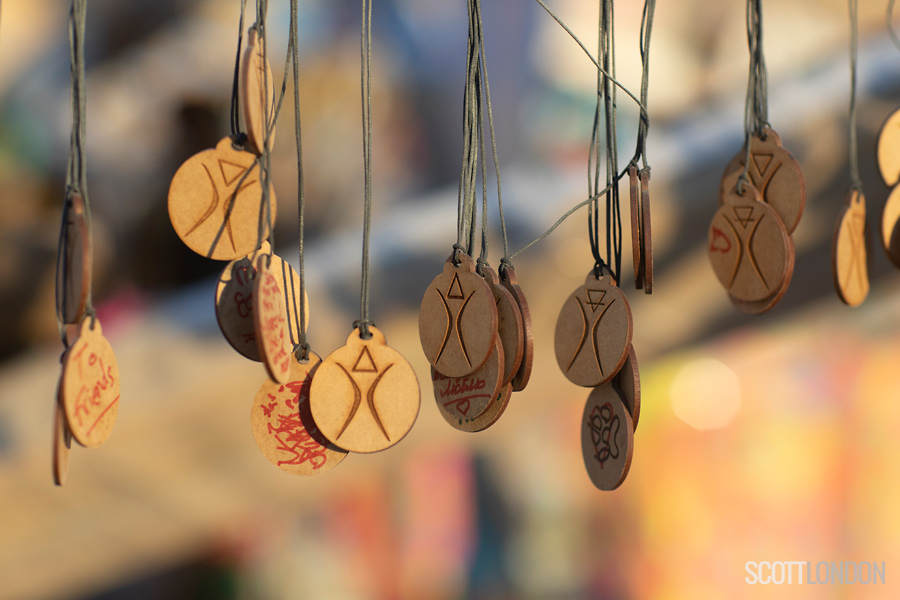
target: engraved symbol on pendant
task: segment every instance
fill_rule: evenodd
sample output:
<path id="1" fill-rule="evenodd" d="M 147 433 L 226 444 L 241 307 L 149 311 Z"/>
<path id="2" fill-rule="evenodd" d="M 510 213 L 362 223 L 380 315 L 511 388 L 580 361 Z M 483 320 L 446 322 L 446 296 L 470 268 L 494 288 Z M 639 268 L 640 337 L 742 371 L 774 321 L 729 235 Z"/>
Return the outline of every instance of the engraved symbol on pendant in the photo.
<path id="1" fill-rule="evenodd" d="M 445 335 L 438 352 L 433 362 L 435 364 L 439 361 L 450 340 L 451 334 L 455 333 L 459 346 L 468 365 L 472 366 L 465 344 L 461 334 L 460 325 L 464 312 L 468 304 L 475 292 L 475 289 L 466 297 L 462 291 L 460 282 L 457 274 L 455 273 L 445 296 L 439 289 L 434 290 L 438 293 L 446 312 L 448 325 Z M 448 300 L 464 300 L 455 316 L 454 316 Z"/>
<path id="2" fill-rule="evenodd" d="M 727 235 L 720 229 L 716 227 L 713 227 L 713 239 L 710 245 L 710 252 L 720 252 L 724 254 L 730 252 L 732 244 Z"/>
<path id="3" fill-rule="evenodd" d="M 201 164 L 210 182 L 213 194 L 209 205 L 204 213 L 186 233 L 185 237 L 190 235 L 213 215 L 219 204 L 219 189 L 213 176 L 206 164 Z M 227 189 L 247 171 L 245 167 L 222 159 L 218 159 L 220 173 Z M 248 178 L 240 188 L 235 190 L 232 194 L 232 201 L 223 205 L 225 229 L 227 233 L 233 250 L 235 249 L 230 214 L 238 195 L 245 189 L 257 181 Z"/>
<path id="4" fill-rule="evenodd" d="M 774 155 L 769 153 L 755 153 L 751 155 L 751 163 L 753 168 L 750 171 L 751 179 L 763 198 L 766 198 L 766 191 L 772 178 L 781 167 L 781 163 L 774 164 Z"/>
<path id="5" fill-rule="evenodd" d="M 354 400 L 348 415 L 335 439 L 340 438 L 354 418 L 361 403 L 362 397 L 362 391 L 356 381 L 350 373 L 364 373 L 369 374 L 378 373 L 366 392 L 366 399 L 370 412 L 379 428 L 389 442 L 390 438 L 381 420 L 374 403 L 374 392 L 384 376 L 393 365 L 392 363 L 379 372 L 379 371 L 367 347 L 364 345 L 350 372 L 342 363 L 337 363 L 352 385 L 354 393 Z"/>
<path id="6" fill-rule="evenodd" d="M 581 311 L 581 315 L 583 319 L 583 325 L 582 336 L 575 352 L 569 362 L 566 368 L 567 373 L 581 352 L 589 334 L 592 339 L 592 344 L 594 356 L 600 374 L 604 375 L 600 354 L 600 349 L 598 344 L 597 331 L 602 320 L 606 312 L 615 301 L 614 299 L 607 304 L 603 304 L 607 293 L 607 290 L 596 290 L 586 289 L 587 298 L 586 302 L 575 296 L 575 298 Z M 598 309 L 602 306 L 603 308 L 590 325 L 585 306 L 586 305 L 590 307 L 592 313 L 596 313 Z"/>
<path id="7" fill-rule="evenodd" d="M 765 287 L 769 290 L 769 286 L 760 270 L 757 259 L 752 248 L 752 243 L 759 227 L 765 215 L 761 215 L 758 219 L 753 219 L 754 207 L 750 206 L 737 206 L 733 208 L 734 218 L 741 226 L 742 230 L 745 235 L 741 235 L 728 218 L 726 219 L 734 234 L 742 242 L 743 250 L 739 252 L 735 267 L 727 287 L 731 288 L 740 270 L 745 254 L 753 271 Z M 748 232 L 747 227 L 752 223 L 752 227 Z"/>
<path id="8" fill-rule="evenodd" d="M 608 459 L 617 459 L 619 455 L 619 449 L 615 439 L 621 425 L 619 417 L 615 415 L 611 404 L 608 402 L 601 406 L 594 406 L 588 418 L 586 425 L 591 430 L 591 437 L 595 452 L 594 457 L 600 464 L 601 470 Z"/>

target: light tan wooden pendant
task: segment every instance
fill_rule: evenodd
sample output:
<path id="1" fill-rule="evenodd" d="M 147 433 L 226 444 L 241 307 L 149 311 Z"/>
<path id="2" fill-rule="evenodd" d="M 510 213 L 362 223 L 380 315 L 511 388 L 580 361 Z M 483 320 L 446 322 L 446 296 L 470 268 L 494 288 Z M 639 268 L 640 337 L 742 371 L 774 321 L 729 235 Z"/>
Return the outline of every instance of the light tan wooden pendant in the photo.
<path id="1" fill-rule="evenodd" d="M 494 297 L 487 283 L 475 270 L 475 261 L 460 251 L 457 255 L 459 264 L 455 266 L 453 256 L 447 260 L 442 273 L 433 280 L 424 294 L 419 313 L 419 328 L 420 340 L 427 359 L 439 372 L 451 377 L 461 377 L 473 372 L 483 364 L 492 350 L 497 333 L 498 316 Z"/>
<path id="2" fill-rule="evenodd" d="M 780 138 L 772 128 L 765 128 L 761 137 L 751 135 L 751 163 L 748 174 L 754 186 L 760 193 L 762 200 L 773 208 L 779 216 L 788 232 L 792 233 L 798 225 L 805 207 L 806 191 L 804 178 L 798 162 L 790 152 L 782 146 Z M 746 153 L 743 148 L 726 167 L 720 186 L 720 201 L 722 202 L 735 191 L 739 176 L 743 173 Z"/>
<path id="3" fill-rule="evenodd" d="M 513 391 L 512 384 L 506 384 L 497 390 L 482 413 L 472 418 L 454 418 L 449 411 L 439 410 L 441 415 L 447 423 L 457 430 L 471 433 L 483 431 L 496 423 L 505 411 L 508 405 Z M 440 384 L 449 380 L 439 373 L 432 366 L 431 371 L 432 379 L 435 389 Z"/>
<path id="4" fill-rule="evenodd" d="M 622 368 L 613 380 L 613 383 L 620 395 L 632 419 L 633 429 L 636 430 L 638 424 L 640 413 L 641 389 L 639 369 L 635 351 L 633 345 L 629 347 L 628 356 Z"/>
<path id="5" fill-rule="evenodd" d="M 63 291 L 60 308 L 63 324 L 79 324 L 84 316 L 88 296 L 91 288 L 92 274 L 92 248 L 89 231 L 84 212 L 84 201 L 80 194 L 72 193 L 67 202 L 67 217 L 65 227 L 66 244 L 63 249 L 62 264 L 57 273 L 57 289 Z"/>
<path id="6" fill-rule="evenodd" d="M 523 352 L 520 366 L 511 380 L 513 392 L 525 389 L 530 378 L 533 366 L 534 348 L 532 321 L 528 304 L 524 293 L 519 286 L 514 268 L 507 263 L 501 269 L 499 274 L 501 284 L 511 293 L 519 308 L 523 327 Z"/>
<path id="7" fill-rule="evenodd" d="M 885 203 L 882 214 L 881 223 L 881 236 L 883 246 L 888 257 L 895 266 L 900 267 L 900 228 L 896 227 L 900 219 L 900 186 L 896 186 L 890 193 Z"/>
<path id="8" fill-rule="evenodd" d="M 625 362 L 632 337 L 632 319 L 631 310 L 626 297 L 617 286 L 611 273 L 605 267 L 600 278 L 595 275 L 593 269 L 587 276 L 584 285 L 575 290 L 566 301 L 559 315 L 555 332 L 555 352 L 559 366 L 568 379 L 574 383 L 586 387 L 594 387 L 612 379 Z"/>
<path id="9" fill-rule="evenodd" d="M 900 180 L 900 109 L 888 116 L 879 133 L 877 145 L 877 155 L 880 172 L 885 184 L 889 187 L 895 186 Z"/>
<path id="10" fill-rule="evenodd" d="M 270 252 L 268 242 L 264 242 L 260 250 L 228 264 L 223 271 L 218 281 L 216 293 L 216 318 L 223 335 L 232 347 L 244 356 L 252 360 L 261 361 L 252 313 L 254 282 L 257 275 L 253 260 L 260 254 L 266 254 Z M 271 271 L 275 276 L 286 300 L 286 318 L 291 335 L 290 339 L 296 341 L 300 339 L 298 296 L 301 290 L 300 276 L 287 261 L 276 255 L 272 255 L 273 265 Z M 304 314 L 305 328 L 309 323 L 309 309 L 308 296 L 303 289 L 303 298 L 306 308 Z"/>
<path id="11" fill-rule="evenodd" d="M 848 195 L 847 201 L 837 220 L 832 246 L 832 273 L 838 295 L 843 302 L 851 306 L 858 306 L 864 301 L 869 291 L 868 264 L 868 230 L 866 220 L 866 207 L 865 198 L 861 191 L 853 190 Z"/>
<path id="12" fill-rule="evenodd" d="M 730 295 L 739 300 L 752 302 L 768 298 L 780 288 L 787 274 L 789 257 L 792 246 L 787 232 L 776 212 L 767 204 L 761 202 L 758 190 L 746 184 L 744 197 L 735 192 L 728 195 L 713 217 L 708 234 L 708 255 L 715 274 Z"/>
<path id="13" fill-rule="evenodd" d="M 787 270 L 781 285 L 773 294 L 761 300 L 755 301 L 749 301 L 741 300 L 729 294 L 729 298 L 733 305 L 740 311 L 749 315 L 756 315 L 761 314 L 771 309 L 781 300 L 788 288 L 791 281 L 795 265 L 795 252 L 793 242 L 790 236 L 788 236 L 789 248 Z"/>
<path id="14" fill-rule="evenodd" d="M 653 253 L 651 219 L 650 198 L 649 185 L 650 173 L 648 169 L 643 169 L 640 174 L 641 188 L 641 201 L 642 213 L 640 242 L 641 240 L 641 252 L 643 259 L 643 285 L 645 293 L 652 294 L 653 288 L 654 271 L 653 266 Z"/>
<path id="15" fill-rule="evenodd" d="M 270 64 L 263 52 L 263 45 L 256 28 L 255 26 L 248 31 L 247 42 L 240 71 L 240 98 L 248 141 L 257 154 L 261 154 L 265 146 L 267 116 L 271 120 L 274 114 L 274 108 L 276 103 L 275 84 Z M 274 143 L 275 129 L 273 121 L 269 139 L 270 150 Z M 265 81 L 268 85 L 267 93 Z"/>
<path id="16" fill-rule="evenodd" d="M 503 356 L 502 385 L 510 383 L 520 367 L 524 350 L 524 330 L 521 312 L 516 301 L 509 290 L 501 285 L 497 273 L 488 267 L 484 267 L 484 276 L 489 285 L 494 297 L 498 315 L 498 339 L 502 346 Z"/>
<path id="17" fill-rule="evenodd" d="M 61 377 L 57 387 L 57 397 L 54 406 L 54 419 L 52 443 L 52 468 L 54 483 L 58 486 L 63 486 L 67 480 L 72 435 L 67 423 L 61 393 L 62 379 Z"/>
<path id="18" fill-rule="evenodd" d="M 275 271 L 276 263 L 272 256 L 263 254 L 256 259 L 256 277 L 254 281 L 252 309 L 258 352 L 271 378 L 280 383 L 287 383 L 290 376 L 293 347 L 288 326 L 284 294 Z"/>
<path id="19" fill-rule="evenodd" d="M 591 482 L 600 490 L 609 491 L 618 488 L 625 479 L 629 471 L 633 455 L 634 432 L 632 420 L 619 393 L 612 384 L 605 384 L 595 388 L 588 397 L 581 424 L 581 434 L 583 458 Z"/>
<path id="20" fill-rule="evenodd" d="M 633 256 L 633 265 L 635 285 L 635 289 L 642 289 L 644 285 L 643 243 L 641 227 L 641 221 L 643 213 L 641 205 L 641 184 L 637 169 L 633 164 L 628 168 L 630 200 L 631 230 L 631 236 Z"/>
<path id="21" fill-rule="evenodd" d="M 201 255 L 216 260 L 232 260 L 250 253 L 260 246 L 259 228 L 262 194 L 257 158 L 254 154 L 234 148 L 231 138 L 226 137 L 219 142 L 214 150 L 205 150 L 189 158 L 176 172 L 169 189 L 168 208 L 171 222 L 180 239 L 191 249 Z M 269 238 L 268 222 L 274 223 L 277 204 L 273 188 L 270 184 L 268 208 L 272 215 L 261 215 L 264 228 L 262 239 Z"/>
<path id="22" fill-rule="evenodd" d="M 66 414 L 66 420 L 76 441 L 87 447 L 98 447 L 109 437 L 116 420 L 120 396 L 119 370 L 116 358 L 110 345 L 103 335 L 99 320 L 91 316 L 86 316 L 81 323 L 79 335 L 65 354 L 62 376 L 62 396 Z"/>
<path id="23" fill-rule="evenodd" d="M 383 334 L 375 326 L 369 326 L 370 339 L 362 339 L 357 328 L 348 337 L 346 345 L 331 353 L 319 367 L 313 379 L 310 398 L 312 417 L 322 433 L 334 444 L 348 451 L 366 453 L 383 450 L 399 442 L 413 426 L 419 410 L 420 394 L 417 378 L 411 366 L 400 353 L 387 345 Z"/>
<path id="24" fill-rule="evenodd" d="M 282 470 L 293 475 L 311 476 L 326 472 L 337 466 L 347 455 L 346 451 L 335 446 L 322 435 L 312 417 L 309 401 L 311 384 L 321 360 L 316 354 L 310 353 L 307 361 L 302 363 L 293 356 L 289 381 L 282 385 L 268 378 L 257 391 L 251 411 L 251 425 L 254 438 L 263 455 L 273 464 Z"/>
<path id="25" fill-rule="evenodd" d="M 438 408 L 447 420 L 472 420 L 485 411 L 492 399 L 503 386 L 503 346 L 498 338 L 493 351 L 483 365 L 473 373 L 459 378 L 447 377 L 435 372 L 432 376 L 434 395 Z"/>

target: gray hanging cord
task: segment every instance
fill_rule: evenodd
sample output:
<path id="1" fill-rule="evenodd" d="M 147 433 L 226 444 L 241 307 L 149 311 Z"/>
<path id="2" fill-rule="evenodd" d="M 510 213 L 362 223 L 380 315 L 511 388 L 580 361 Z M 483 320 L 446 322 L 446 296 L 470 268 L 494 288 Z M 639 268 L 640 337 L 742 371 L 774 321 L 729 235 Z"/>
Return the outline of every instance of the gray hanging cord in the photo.
<path id="1" fill-rule="evenodd" d="M 268 68 L 263 68 L 263 116 L 266 128 L 263 144 L 258 162 L 259 180 L 262 187 L 260 202 L 260 217 L 258 225 L 258 246 L 262 244 L 267 229 L 269 238 L 269 264 L 274 253 L 275 243 L 274 235 L 273 218 L 270 201 L 271 171 L 270 138 L 274 121 L 274 113 L 270 117 L 269 106 L 270 102 L 269 91 L 269 72 Z M 267 16 L 268 0 L 256 0 L 256 21 L 254 25 L 258 33 L 258 40 L 262 47 L 263 66 L 268 64 L 266 16 Z M 237 187 L 232 197 L 236 197 L 238 189 Z"/>
<path id="2" fill-rule="evenodd" d="M 643 109 L 640 117 L 637 146 L 632 163 L 635 164 L 640 156 L 644 172 L 649 170 L 646 152 L 646 141 L 648 136 L 649 126 L 648 102 L 649 82 L 649 53 L 655 10 L 656 0 L 645 0 L 644 8 L 642 16 L 640 42 L 640 50 L 642 65 L 641 96 L 641 102 Z"/>
<path id="3" fill-rule="evenodd" d="M 747 95 L 745 106 L 745 153 L 744 168 L 738 180 L 737 187 L 738 194 L 743 195 L 745 184 L 750 184 L 749 172 L 751 157 L 751 140 L 754 135 L 764 140 L 768 126 L 767 73 L 763 49 L 763 31 L 762 4 L 761 0 L 747 0 L 747 31 L 750 60 Z"/>
<path id="4" fill-rule="evenodd" d="M 851 186 L 851 190 L 860 190 L 862 186 L 859 171 L 857 124 L 857 77 L 858 55 L 858 0 L 849 0 L 851 34 L 850 39 L 850 71 L 851 77 L 849 121 L 849 153 Z"/>
<path id="5" fill-rule="evenodd" d="M 900 50 L 900 40 L 893 25 L 893 16 L 895 0 L 889 0 L 887 5 L 886 18 L 886 26 L 888 33 L 896 47 Z"/>
<path id="6" fill-rule="evenodd" d="M 369 319 L 370 297 L 369 291 L 370 275 L 369 253 L 372 197 L 372 139 L 371 135 L 372 121 L 372 101 L 371 78 L 372 42 L 371 38 L 372 22 L 372 0 L 362 0 L 361 51 L 361 75 L 364 171 L 365 187 L 364 207 L 360 313 L 360 319 L 354 325 L 359 328 L 361 338 L 366 339 L 372 338 L 368 327 L 373 324 Z"/>
<path id="7" fill-rule="evenodd" d="M 456 265 L 458 251 L 473 255 L 474 246 L 478 157 L 479 155 L 479 134 L 481 121 L 481 90 L 480 51 L 479 47 L 481 35 L 473 0 L 468 0 L 467 5 L 468 24 L 466 70 L 463 107 L 463 155 L 461 167 L 458 200 L 458 234 L 453 257 Z"/>
<path id="8" fill-rule="evenodd" d="M 611 84 L 610 77 L 604 76 L 604 106 L 606 114 L 606 186 L 611 186 L 606 193 L 606 229 L 607 251 L 606 262 L 610 267 L 616 280 L 621 269 L 622 239 L 622 220 L 618 185 L 613 185 L 618 167 L 616 87 Z M 604 65 L 611 76 L 615 77 L 615 59 L 614 6 L 612 0 L 604 0 L 604 29 L 605 35 L 601 36 L 604 46 Z"/>

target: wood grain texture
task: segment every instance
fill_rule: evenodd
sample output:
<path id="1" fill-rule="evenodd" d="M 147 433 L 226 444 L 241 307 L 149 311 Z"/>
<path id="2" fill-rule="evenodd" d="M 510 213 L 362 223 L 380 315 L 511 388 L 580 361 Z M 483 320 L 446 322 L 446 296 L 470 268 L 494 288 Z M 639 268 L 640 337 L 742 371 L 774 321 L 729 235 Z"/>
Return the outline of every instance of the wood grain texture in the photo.
<path id="1" fill-rule="evenodd" d="M 560 368 L 569 380 L 584 387 L 594 387 L 612 379 L 625 362 L 632 337 L 632 314 L 627 298 L 616 285 L 614 279 L 608 270 L 604 269 L 603 275 L 599 278 L 595 276 L 593 270 L 588 274 L 584 284 L 574 291 L 565 302 L 558 317 L 555 333 L 555 353 Z"/>
<path id="2" fill-rule="evenodd" d="M 510 265 L 500 269 L 500 283 L 512 294 L 518 305 L 522 319 L 523 329 L 523 353 L 520 365 L 511 382 L 513 391 L 521 391 L 525 389 L 531 377 L 534 355 L 534 344 L 532 320 L 528 303 L 524 293 L 518 284 L 515 269 Z"/>
<path id="3" fill-rule="evenodd" d="M 101 445 L 109 436 L 114 426 L 119 406 L 120 392 L 119 370 L 116 358 L 110 345 L 103 335 L 99 320 L 87 315 L 83 320 L 78 336 L 65 354 L 62 376 L 62 396 L 67 422 L 74 438 L 83 446 L 93 448 Z"/>
<path id="4" fill-rule="evenodd" d="M 62 250 L 62 265 L 57 271 L 57 290 L 61 295 L 60 313 L 64 324 L 79 324 L 84 317 L 88 296 L 91 288 L 93 260 L 91 234 L 86 221 L 83 198 L 80 194 L 72 193 L 66 200 L 64 233 L 65 241 Z"/>
<path id="5" fill-rule="evenodd" d="M 643 286 L 645 293 L 652 294 L 653 290 L 654 271 L 653 268 L 653 252 L 651 218 L 651 208 L 649 182 L 650 178 L 650 171 L 645 169 L 641 171 L 640 177 L 642 218 L 641 221 L 641 235 L 640 239 L 641 245 L 642 266 L 643 276 Z"/>
<path id="6" fill-rule="evenodd" d="M 868 273 L 868 230 L 866 218 L 866 203 L 864 195 L 859 190 L 853 190 L 848 194 L 848 198 L 837 219 L 832 245 L 832 269 L 833 279 L 837 293 L 842 302 L 851 306 L 859 306 L 866 298 L 870 289 Z"/>
<path id="7" fill-rule="evenodd" d="M 887 117 L 879 132 L 876 151 L 878 164 L 881 176 L 888 187 L 894 187 L 900 180 L 900 110 L 896 110 Z"/>
<path id="8" fill-rule="evenodd" d="M 635 289 L 642 289 L 644 285 L 644 277 L 642 225 L 641 221 L 643 214 L 641 203 L 641 184 L 637 168 L 633 165 L 628 168 L 629 186 L 629 198 L 631 222 L 631 235 Z"/>
<path id="9" fill-rule="evenodd" d="M 350 333 L 346 344 L 332 353 L 322 362 L 314 376 L 310 393 L 310 405 L 314 421 L 324 436 L 337 446 L 352 452 L 369 453 L 384 450 L 399 442 L 411 429 L 418 414 L 420 403 L 420 391 L 415 373 L 410 365 L 400 353 L 388 346 L 382 333 L 375 326 L 369 326 L 372 338 L 362 339 L 357 329 Z"/>
<path id="10" fill-rule="evenodd" d="M 67 482 L 72 435 L 67 423 L 61 392 L 62 382 L 61 377 L 57 386 L 57 395 L 53 410 L 54 415 L 53 420 L 52 449 L 52 471 L 54 484 L 61 487 Z"/>
<path id="11" fill-rule="evenodd" d="M 286 313 L 284 294 L 275 271 L 276 263 L 270 255 L 262 254 L 256 260 L 256 277 L 253 282 L 253 294 L 252 313 L 258 352 L 271 378 L 279 383 L 287 383 L 290 375 L 293 346 L 291 342 Z"/>
<path id="12" fill-rule="evenodd" d="M 321 360 L 318 355 L 310 352 L 308 360 L 302 363 L 292 356 L 289 381 L 283 384 L 267 379 L 261 386 L 255 396 L 251 410 L 251 427 L 254 438 L 261 452 L 274 465 L 291 475 L 310 476 L 322 474 L 342 463 L 348 452 L 337 447 L 322 435 L 312 417 L 309 401 L 311 384 Z"/>
<path id="13" fill-rule="evenodd" d="M 467 255 L 459 253 L 459 265 L 454 265 L 452 257 L 448 259 L 441 274 L 434 279 L 425 292 L 419 311 L 419 331 L 421 344 L 427 359 L 439 372 L 451 377 L 462 377 L 477 370 L 485 361 L 493 348 L 498 328 L 498 316 L 494 296 L 487 282 L 475 272 L 475 262 Z"/>
<path id="14" fill-rule="evenodd" d="M 641 387 L 639 367 L 635 351 L 633 345 L 629 347 L 628 356 L 622 368 L 613 380 L 613 383 L 632 418 L 633 429 L 636 430 L 639 420 L 641 404 Z"/>
<path id="15" fill-rule="evenodd" d="M 234 148 L 231 138 L 226 137 L 219 142 L 215 149 L 202 151 L 185 161 L 176 172 L 170 185 L 168 197 L 168 208 L 170 220 L 179 238 L 194 252 L 212 259 L 229 261 L 247 255 L 261 245 L 259 233 L 260 211 L 264 209 L 257 157 L 251 153 Z M 271 214 L 271 224 L 275 222 L 277 204 L 273 188 L 270 184 L 268 210 Z M 262 240 L 269 238 L 269 215 L 262 214 L 264 228 Z"/>
<path id="16" fill-rule="evenodd" d="M 504 351 L 501 342 L 497 339 L 493 350 L 483 365 L 473 373 L 459 378 L 453 378 L 442 375 L 435 370 L 432 374 L 434 397 L 439 410 L 447 421 L 474 419 L 486 410 L 491 401 L 504 385 L 503 378 Z"/>
<path id="17" fill-rule="evenodd" d="M 900 268 L 900 228 L 896 227 L 900 219 L 900 186 L 896 186 L 890 193 L 885 203 L 881 217 L 881 236 L 882 244 L 888 257 L 895 266 Z"/>
<path id="18" fill-rule="evenodd" d="M 632 419 L 619 393 L 612 384 L 605 384 L 597 387 L 591 392 L 586 403 L 581 423 L 581 435 L 583 460 L 590 480 L 599 490 L 610 491 L 619 487 L 626 478 L 630 468 L 633 454 L 634 434 Z"/>
<path id="19" fill-rule="evenodd" d="M 454 418 L 446 411 L 439 411 L 444 420 L 456 430 L 471 433 L 483 431 L 490 427 L 497 422 L 506 410 L 513 391 L 512 384 L 506 384 L 496 391 L 485 410 L 475 418 Z M 444 377 L 431 367 L 432 381 L 436 384 Z"/>
<path id="20" fill-rule="evenodd" d="M 510 383 L 520 367 L 524 350 L 524 330 L 521 312 L 515 299 L 509 290 L 501 285 L 497 273 L 488 266 L 483 269 L 485 279 L 489 285 L 494 297 L 498 315 L 498 339 L 502 346 L 503 356 L 503 370 L 502 385 Z"/>
<path id="21" fill-rule="evenodd" d="M 276 103 L 275 84 L 269 60 L 263 54 L 263 45 L 256 28 L 252 27 L 248 32 L 247 43 L 242 59 L 239 80 L 239 94 L 248 143 L 257 154 L 262 154 L 265 145 L 267 116 L 271 123 Z M 275 127 L 272 121 L 268 147 L 273 147 L 275 137 Z M 268 83 L 268 92 L 265 90 Z"/>

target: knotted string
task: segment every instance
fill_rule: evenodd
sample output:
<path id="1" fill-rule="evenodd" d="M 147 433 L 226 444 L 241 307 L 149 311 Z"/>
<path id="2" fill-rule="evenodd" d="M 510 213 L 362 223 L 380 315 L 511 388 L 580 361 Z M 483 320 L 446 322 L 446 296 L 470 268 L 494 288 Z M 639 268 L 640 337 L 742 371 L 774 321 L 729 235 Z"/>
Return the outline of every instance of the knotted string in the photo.
<path id="1" fill-rule="evenodd" d="M 750 61 L 747 95 L 745 106 L 745 153 L 744 168 L 738 180 L 737 187 L 737 192 L 743 196 L 744 190 L 744 185 L 750 183 L 749 172 L 751 161 L 751 140 L 753 136 L 764 139 L 766 135 L 765 129 L 769 127 L 768 116 L 767 85 L 767 74 L 763 48 L 763 33 L 762 0 L 747 0 L 747 32 Z"/>

